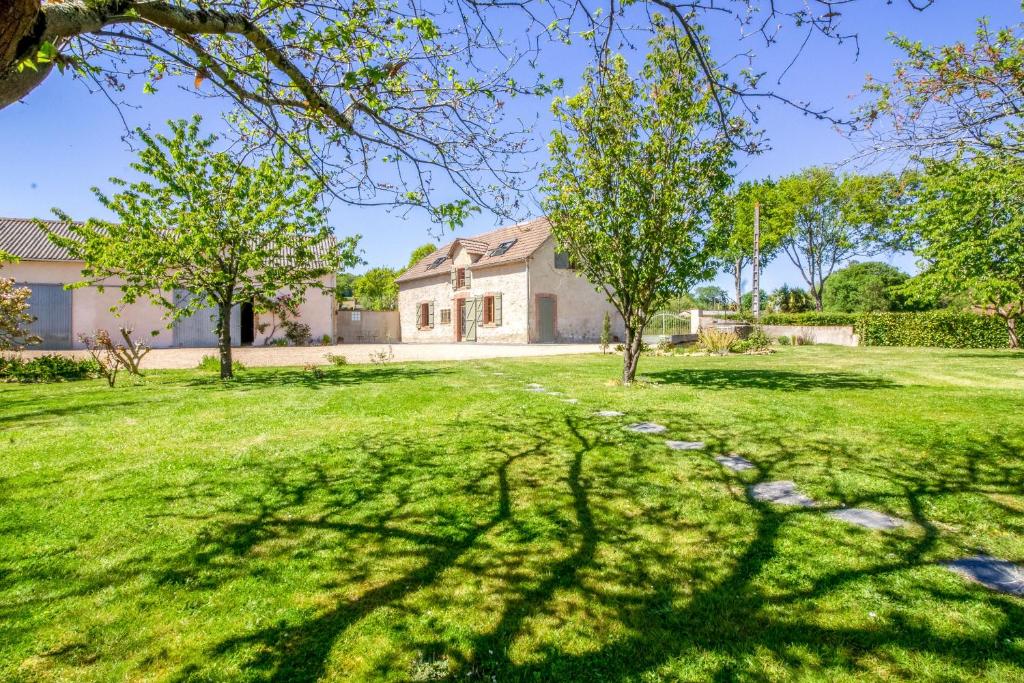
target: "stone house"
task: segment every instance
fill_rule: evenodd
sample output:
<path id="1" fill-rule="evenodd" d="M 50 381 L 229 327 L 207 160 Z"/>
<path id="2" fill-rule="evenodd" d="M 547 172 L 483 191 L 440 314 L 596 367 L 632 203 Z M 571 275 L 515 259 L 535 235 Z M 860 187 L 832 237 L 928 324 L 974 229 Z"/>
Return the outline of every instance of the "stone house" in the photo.
<path id="1" fill-rule="evenodd" d="M 121 325 L 132 328 L 136 339 L 145 341 L 155 348 L 180 347 L 215 347 L 217 343 L 212 310 L 204 310 L 170 324 L 165 309 L 144 299 L 125 305 L 121 303 L 120 283 L 114 280 L 103 283 L 102 291 L 96 285 L 67 290 L 65 286 L 82 280 L 83 262 L 73 260 L 66 251 L 54 245 L 32 220 L 0 218 L 0 250 L 19 258 L 18 262 L 0 265 L 0 277 L 13 278 L 17 284 L 28 287 L 32 292 L 29 311 L 36 319 L 30 330 L 44 341 L 32 349 L 59 349 L 83 348 L 80 335 L 91 335 L 101 328 L 113 334 Z M 323 278 L 322 289 L 308 289 L 304 302 L 299 305 L 298 320 L 310 326 L 310 338 L 315 340 L 334 335 L 334 274 Z M 242 302 L 234 308 L 231 320 L 231 334 L 234 345 L 261 345 L 273 329 L 272 315 L 255 313 L 252 302 Z M 67 222 L 45 221 L 47 229 L 66 236 L 70 234 Z M 180 291 L 173 294 L 178 298 L 188 296 L 186 292 Z"/>
<path id="2" fill-rule="evenodd" d="M 613 339 L 624 338 L 624 326 L 621 318 L 602 292 L 575 271 L 564 254 L 557 252 L 547 218 L 539 218 L 470 237 L 457 238 L 413 265 L 396 279 L 399 286 L 398 302 L 402 342 L 407 343 L 446 342 L 517 343 L 566 343 L 599 341 L 605 312 L 611 317 Z"/>

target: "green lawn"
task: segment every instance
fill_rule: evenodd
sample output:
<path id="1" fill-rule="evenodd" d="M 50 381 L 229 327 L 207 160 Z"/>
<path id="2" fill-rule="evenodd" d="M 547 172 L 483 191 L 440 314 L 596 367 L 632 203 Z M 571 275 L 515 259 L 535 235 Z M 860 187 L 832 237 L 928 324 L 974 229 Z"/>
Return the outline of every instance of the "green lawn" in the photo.
<path id="1" fill-rule="evenodd" d="M 957 679 L 1024 680 L 1024 602 L 967 582 L 937 563 L 977 552 L 1024 561 L 1024 353 L 801 347 L 770 356 L 643 358 L 639 387 L 615 387 L 620 359 L 608 356 L 331 368 L 320 382 L 299 370 L 250 370 L 227 386 L 200 372 L 152 372 L 144 384 L 109 390 L 99 381 L 40 386 L 0 385 L 0 680 L 421 680 L 554 681 Z M 754 504 L 745 495 L 746 483 L 788 478 L 826 506 L 866 506 L 914 521 L 908 529 L 883 534 L 851 526 L 816 511 Z M 711 453 L 736 451 L 759 466 L 740 475 L 719 467 L 707 453 L 669 451 L 664 438 L 705 440 Z M 662 437 L 628 433 L 622 426 L 642 419 L 670 427 Z M 577 405 L 523 390 L 529 381 L 580 399 Z M 594 418 L 597 409 L 622 409 L 624 418 Z"/>

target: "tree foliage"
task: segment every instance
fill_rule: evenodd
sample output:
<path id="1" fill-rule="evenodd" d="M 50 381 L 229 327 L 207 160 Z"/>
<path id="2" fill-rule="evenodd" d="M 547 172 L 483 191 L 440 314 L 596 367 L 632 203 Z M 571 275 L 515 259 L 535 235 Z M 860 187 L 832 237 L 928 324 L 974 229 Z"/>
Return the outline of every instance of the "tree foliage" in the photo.
<path id="1" fill-rule="evenodd" d="M 788 233 L 782 244 L 783 250 L 802 276 L 814 301 L 816 310 L 822 310 L 825 283 L 839 265 L 858 255 L 871 253 L 878 249 L 879 236 L 889 225 L 898 193 L 896 189 L 897 181 L 891 176 L 838 175 L 826 168 L 816 167 L 785 178 L 779 182 L 776 196 L 777 210 L 788 225 Z"/>
<path id="2" fill-rule="evenodd" d="M 643 330 L 655 312 L 669 299 L 713 274 L 712 258 L 718 245 L 709 240 L 711 204 L 728 185 L 732 149 L 728 140 L 716 126 L 714 96 L 698 64 L 699 58 L 674 28 L 660 23 L 641 71 L 634 77 L 621 55 L 611 56 L 584 72 L 582 89 L 574 96 L 556 99 L 552 108 L 562 128 L 554 132 L 549 146 L 551 161 L 542 174 L 544 204 L 556 241 L 582 275 L 602 288 L 625 322 L 623 383 L 634 379 Z M 737 132 L 745 126 L 738 120 L 728 124 Z"/>
<path id="3" fill-rule="evenodd" d="M 93 188 L 101 204 L 119 218 L 119 222 L 92 219 L 81 225 L 72 224 L 72 237 L 51 236 L 52 240 L 85 262 L 83 285 L 113 278 L 123 280 L 122 298 L 126 303 L 144 297 L 165 308 L 173 321 L 209 307 L 215 307 L 222 377 L 232 377 L 230 319 L 231 308 L 240 302 L 272 300 L 282 288 L 301 298 L 309 287 L 320 287 L 322 278 L 355 261 L 356 236 L 336 243 L 321 203 L 323 186 L 281 155 L 265 158 L 248 167 L 224 151 L 214 151 L 216 137 L 200 135 L 198 116 L 189 122 L 179 121 L 170 123 L 170 136 L 138 132 L 144 146 L 132 167 L 145 179 L 132 182 L 112 177 L 111 183 L 122 190 L 111 196 Z M 188 293 L 184 300 L 174 295 L 177 289 Z"/>
<path id="4" fill-rule="evenodd" d="M 426 243 L 413 250 L 411 254 L 406 268 L 410 268 L 421 260 L 425 258 L 436 251 L 437 247 L 432 243 Z"/>
<path id="5" fill-rule="evenodd" d="M 0 351 L 17 350 L 29 344 L 39 343 L 40 339 L 36 336 L 31 334 L 27 327 L 33 322 L 34 318 L 29 312 L 29 305 L 28 301 L 31 295 L 31 290 L 25 287 L 17 287 L 13 278 L 0 277 Z M 6 262 L 11 262 L 15 260 L 12 256 L 0 250 L 0 265 Z"/>
<path id="6" fill-rule="evenodd" d="M 353 293 L 360 305 L 368 310 L 378 311 L 393 310 L 397 307 L 398 291 L 398 286 L 395 280 L 400 273 L 388 267 L 378 267 L 369 270 L 355 279 L 353 286 Z"/>
<path id="7" fill-rule="evenodd" d="M 892 81 L 868 81 L 866 88 L 874 100 L 859 113 L 874 137 L 873 147 L 884 152 L 907 151 L 918 156 L 946 157 L 963 152 L 1023 154 L 1024 150 L 1024 23 L 994 30 L 986 19 L 980 19 L 974 45 L 958 42 L 943 46 L 930 47 L 904 37 L 893 37 L 892 41 L 904 55 L 896 62 Z"/>
<path id="8" fill-rule="evenodd" d="M 713 215 L 716 230 L 721 231 L 723 246 L 719 258 L 722 266 L 733 278 L 735 289 L 735 300 L 741 307 L 745 306 L 742 288 L 743 271 L 753 263 L 755 203 L 760 207 L 760 238 L 759 243 L 760 265 L 763 270 L 778 254 L 791 225 L 785 221 L 777 206 L 775 183 L 770 180 L 763 181 L 742 183 L 733 191 L 716 204 Z"/>
<path id="9" fill-rule="evenodd" d="M 883 312 L 907 310 L 906 296 L 898 290 L 910 278 L 907 274 L 888 264 L 880 262 L 855 262 L 837 271 L 828 280 L 823 291 L 823 307 L 826 311 L 849 312 Z"/>
<path id="10" fill-rule="evenodd" d="M 968 161 L 960 157 L 949 160 L 926 160 L 908 190 L 910 200 L 902 211 L 902 230 L 920 260 L 922 273 L 908 282 L 907 289 L 913 294 L 926 297 L 954 293 L 965 293 L 974 304 L 1005 320 L 1012 347 L 1020 346 L 1019 321 L 1024 315 L 1024 165 L 1020 158 L 1000 155 L 979 155 Z"/>

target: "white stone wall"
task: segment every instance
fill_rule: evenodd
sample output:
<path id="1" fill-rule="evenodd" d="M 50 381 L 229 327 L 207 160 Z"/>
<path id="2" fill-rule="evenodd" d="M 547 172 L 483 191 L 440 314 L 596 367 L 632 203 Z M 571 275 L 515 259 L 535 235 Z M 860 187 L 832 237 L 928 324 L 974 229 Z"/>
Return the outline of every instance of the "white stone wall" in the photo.
<path id="1" fill-rule="evenodd" d="M 530 331 L 530 341 L 536 341 L 539 333 L 534 317 L 537 294 L 550 294 L 556 297 L 556 341 L 564 343 L 595 342 L 599 340 L 605 312 L 609 312 L 613 337 L 623 340 L 625 333 L 622 319 L 603 291 L 597 291 L 591 283 L 571 269 L 555 269 L 554 264 L 555 247 L 553 238 L 548 238 L 531 257 L 529 263 L 530 293 L 529 301 Z"/>
<path id="2" fill-rule="evenodd" d="M 523 262 L 504 264 L 473 271 L 472 285 L 467 293 L 464 289 L 459 294 L 465 293 L 469 296 L 485 296 L 500 293 L 502 297 L 502 317 L 501 324 L 496 326 L 481 324 L 477 326 L 477 341 L 484 343 L 528 343 L 529 313 L 526 270 Z"/>
<path id="3" fill-rule="evenodd" d="M 454 310 L 451 323 L 442 325 L 440 321 L 442 308 L 453 308 L 450 280 L 450 269 L 442 269 L 439 274 L 409 282 L 400 283 L 398 302 L 402 343 L 449 342 L 455 341 Z M 435 324 L 433 329 L 419 329 L 417 325 L 419 305 L 424 302 L 433 302 L 435 310 Z"/>

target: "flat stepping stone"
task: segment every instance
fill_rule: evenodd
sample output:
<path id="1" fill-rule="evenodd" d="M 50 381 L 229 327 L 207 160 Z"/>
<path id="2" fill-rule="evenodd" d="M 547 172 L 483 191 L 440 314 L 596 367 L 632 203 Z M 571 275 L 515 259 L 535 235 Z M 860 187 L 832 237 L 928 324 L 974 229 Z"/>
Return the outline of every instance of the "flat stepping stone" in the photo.
<path id="1" fill-rule="evenodd" d="M 829 516 L 853 524 L 863 527 L 876 530 L 890 530 L 902 527 L 907 523 L 903 520 L 874 510 L 859 508 L 844 508 L 828 512 Z"/>
<path id="2" fill-rule="evenodd" d="M 595 415 L 602 417 L 619 417 L 624 415 L 624 413 L 618 411 L 610 410 L 603 410 L 595 412 Z"/>
<path id="3" fill-rule="evenodd" d="M 535 384 L 526 384 L 526 390 L 532 392 L 544 392 L 545 390 L 543 386 Z"/>
<path id="4" fill-rule="evenodd" d="M 563 392 L 555 391 L 547 391 L 546 394 L 552 396 L 563 396 L 564 394 Z"/>
<path id="5" fill-rule="evenodd" d="M 735 454 L 719 455 L 714 458 L 719 464 L 728 469 L 739 472 L 749 470 L 755 467 L 753 463 Z"/>
<path id="6" fill-rule="evenodd" d="M 704 442 L 679 441 L 667 440 L 665 443 L 667 447 L 673 450 L 700 450 L 705 448 Z"/>
<path id="7" fill-rule="evenodd" d="M 815 502 L 797 489 L 795 483 L 787 480 L 782 481 L 764 482 L 753 485 L 749 488 L 750 495 L 757 501 L 774 503 L 780 505 L 807 507 L 815 507 Z"/>
<path id="8" fill-rule="evenodd" d="M 652 434 L 664 432 L 668 429 L 664 426 L 656 423 L 646 422 L 641 422 L 639 423 L 634 423 L 626 427 L 628 430 L 640 433 Z"/>
<path id="9" fill-rule="evenodd" d="M 945 567 L 960 574 L 968 579 L 979 583 L 993 590 L 1000 592 L 1018 596 L 1024 596 L 1024 567 L 1010 562 L 989 556 L 980 555 L 944 563 Z"/>
<path id="10" fill-rule="evenodd" d="M 571 404 L 576 404 L 578 403 L 578 399 L 574 398 L 566 398 L 561 400 L 564 402 Z"/>

